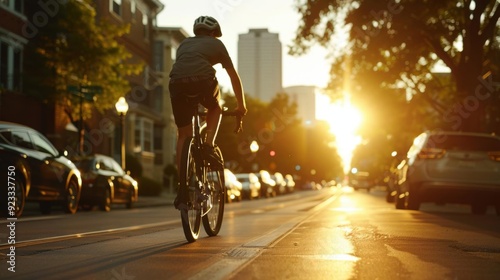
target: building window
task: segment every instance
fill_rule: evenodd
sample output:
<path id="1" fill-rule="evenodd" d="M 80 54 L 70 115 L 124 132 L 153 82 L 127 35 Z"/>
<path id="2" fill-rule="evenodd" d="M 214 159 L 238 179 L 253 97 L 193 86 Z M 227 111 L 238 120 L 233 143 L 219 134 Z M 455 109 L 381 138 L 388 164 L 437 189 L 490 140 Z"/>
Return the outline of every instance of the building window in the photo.
<path id="1" fill-rule="evenodd" d="M 120 16 L 122 15 L 121 11 L 122 7 L 122 0 L 112 0 L 112 2 L 111 11 Z"/>
<path id="2" fill-rule="evenodd" d="M 0 89 L 15 90 L 21 90 L 21 76 L 22 54 L 22 48 L 13 46 L 0 38 Z"/>
<path id="3" fill-rule="evenodd" d="M 163 127 L 159 126 L 155 126 L 154 129 L 154 139 L 155 159 L 155 164 L 158 165 L 162 165 L 163 163 L 163 151 L 162 147 L 163 139 L 162 134 L 163 136 Z"/>
<path id="4" fill-rule="evenodd" d="M 163 72 L 164 50 L 163 45 L 163 41 L 155 41 L 154 48 L 154 59 L 155 71 L 162 72 Z"/>
<path id="5" fill-rule="evenodd" d="M 134 15 L 136 11 L 136 4 L 135 0 L 131 0 L 130 4 L 131 10 L 132 15 Z"/>
<path id="6" fill-rule="evenodd" d="M 154 144 L 153 135 L 153 122 L 149 119 L 141 117 L 138 117 L 135 122 L 135 142 L 135 146 L 134 151 L 138 153 L 143 152 L 148 152 L 153 153 L 153 142 Z"/>
<path id="7" fill-rule="evenodd" d="M 0 4 L 7 7 L 8 8 L 22 14 L 23 12 L 23 4 L 24 0 L 0 0 Z"/>
<path id="8" fill-rule="evenodd" d="M 155 111 L 161 113 L 163 108 L 163 88 L 160 84 L 159 86 L 155 87 L 154 92 L 154 96 L 155 96 L 153 104 Z"/>
<path id="9" fill-rule="evenodd" d="M 143 14 L 143 18 L 142 21 L 144 33 L 144 37 L 146 40 L 149 36 L 148 19 L 147 15 L 145 14 Z"/>

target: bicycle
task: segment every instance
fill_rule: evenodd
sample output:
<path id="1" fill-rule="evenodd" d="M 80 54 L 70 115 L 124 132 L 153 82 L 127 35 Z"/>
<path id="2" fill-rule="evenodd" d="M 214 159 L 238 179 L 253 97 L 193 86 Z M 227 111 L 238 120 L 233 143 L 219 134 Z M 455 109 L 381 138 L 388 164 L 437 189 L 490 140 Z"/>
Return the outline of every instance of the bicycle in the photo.
<path id="1" fill-rule="evenodd" d="M 180 188 L 187 188 L 188 194 L 188 201 L 185 208 L 180 209 L 181 219 L 184 233 L 188 242 L 194 242 L 198 239 L 202 221 L 206 233 L 210 236 L 216 236 L 220 231 L 223 219 L 225 199 L 226 194 L 223 169 L 218 169 L 211 166 L 203 157 L 204 131 L 205 125 L 201 125 L 201 117 L 207 114 L 197 110 L 193 118 L 193 137 L 186 139 L 183 145 L 180 163 L 180 179 L 179 177 Z M 231 112 L 224 110 L 222 116 L 236 116 L 236 124 L 235 133 L 242 131 L 242 115 L 235 111 Z M 222 159 L 222 154 L 220 148 L 215 145 L 214 150 Z"/>

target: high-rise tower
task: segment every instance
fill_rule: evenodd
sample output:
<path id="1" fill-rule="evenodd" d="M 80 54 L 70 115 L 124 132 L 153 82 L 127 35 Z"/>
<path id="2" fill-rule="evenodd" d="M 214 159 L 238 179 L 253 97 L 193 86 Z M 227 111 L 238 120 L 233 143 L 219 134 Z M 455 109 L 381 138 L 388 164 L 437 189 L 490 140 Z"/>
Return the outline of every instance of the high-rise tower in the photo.
<path id="1" fill-rule="evenodd" d="M 239 35 L 238 46 L 238 69 L 246 94 L 253 97 L 260 99 L 267 102 L 271 100 L 278 92 L 282 92 L 282 46 L 277 33 L 271 33 L 266 29 L 250 29 L 248 33 Z"/>

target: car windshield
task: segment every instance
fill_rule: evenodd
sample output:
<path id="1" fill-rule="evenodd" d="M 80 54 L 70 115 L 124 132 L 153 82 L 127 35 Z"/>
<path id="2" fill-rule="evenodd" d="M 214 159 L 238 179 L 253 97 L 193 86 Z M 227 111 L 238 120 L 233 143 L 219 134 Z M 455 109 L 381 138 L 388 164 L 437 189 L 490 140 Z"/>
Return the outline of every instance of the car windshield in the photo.
<path id="1" fill-rule="evenodd" d="M 427 148 L 435 148 L 449 150 L 457 150 L 480 151 L 500 151 L 500 140 L 492 137 L 486 137 L 467 135 L 431 135 L 426 145 Z"/>

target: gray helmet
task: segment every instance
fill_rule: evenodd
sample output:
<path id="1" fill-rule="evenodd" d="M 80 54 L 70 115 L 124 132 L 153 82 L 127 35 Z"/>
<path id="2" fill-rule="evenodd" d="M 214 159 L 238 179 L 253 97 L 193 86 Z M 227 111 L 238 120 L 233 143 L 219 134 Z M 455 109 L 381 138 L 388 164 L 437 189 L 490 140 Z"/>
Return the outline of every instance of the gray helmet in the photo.
<path id="1" fill-rule="evenodd" d="M 215 32 L 216 37 L 221 37 L 222 35 L 221 29 L 219 24 L 217 20 L 215 18 L 208 16 L 200 16 L 195 20 L 193 28 L 193 32 L 197 35 L 199 34 L 197 33 L 199 29 L 206 29 L 211 31 L 215 31 L 216 33 Z"/>

